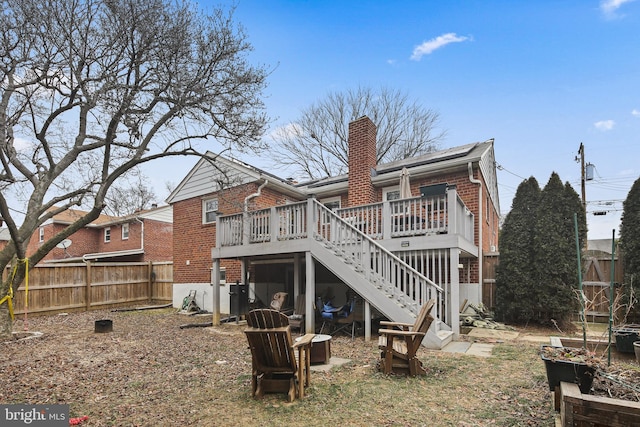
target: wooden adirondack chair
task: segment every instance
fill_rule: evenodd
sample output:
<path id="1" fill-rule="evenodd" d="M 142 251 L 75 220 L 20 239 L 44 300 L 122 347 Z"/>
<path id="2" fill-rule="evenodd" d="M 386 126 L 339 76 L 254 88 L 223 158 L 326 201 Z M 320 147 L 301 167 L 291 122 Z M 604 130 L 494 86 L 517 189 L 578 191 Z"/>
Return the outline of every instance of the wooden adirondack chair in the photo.
<path id="1" fill-rule="evenodd" d="M 432 299 L 422 306 L 414 324 L 384 321 L 380 322 L 380 326 L 395 327 L 399 329 L 379 329 L 379 348 L 382 350 L 381 355 L 381 360 L 379 366 L 381 371 L 386 374 L 395 373 L 407 374 L 412 376 L 421 375 L 425 375 L 426 371 L 423 367 L 421 361 L 417 358 L 416 353 L 434 318 L 430 314 L 431 309 L 435 304 L 435 299 Z"/>
<path id="2" fill-rule="evenodd" d="M 252 356 L 252 394 L 254 398 L 261 398 L 266 392 L 278 392 L 287 393 L 289 402 L 304 396 L 304 387 L 308 385 L 310 380 L 310 355 L 309 351 L 314 334 L 306 334 L 293 343 L 288 317 L 279 311 L 270 309 L 258 309 L 250 311 L 247 321 L 249 327 L 244 331 L 249 343 Z M 298 358 L 296 359 L 296 349 Z"/>

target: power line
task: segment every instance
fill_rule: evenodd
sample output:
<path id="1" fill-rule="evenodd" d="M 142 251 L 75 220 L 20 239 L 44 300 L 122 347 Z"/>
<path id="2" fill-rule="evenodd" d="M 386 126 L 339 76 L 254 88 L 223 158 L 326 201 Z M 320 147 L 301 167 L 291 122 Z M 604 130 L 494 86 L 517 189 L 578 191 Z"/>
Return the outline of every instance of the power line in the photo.
<path id="1" fill-rule="evenodd" d="M 504 168 L 503 166 L 496 162 L 496 168 L 501 171 L 505 171 L 506 172 L 523 180 L 525 180 L 527 179 L 519 175 Z"/>

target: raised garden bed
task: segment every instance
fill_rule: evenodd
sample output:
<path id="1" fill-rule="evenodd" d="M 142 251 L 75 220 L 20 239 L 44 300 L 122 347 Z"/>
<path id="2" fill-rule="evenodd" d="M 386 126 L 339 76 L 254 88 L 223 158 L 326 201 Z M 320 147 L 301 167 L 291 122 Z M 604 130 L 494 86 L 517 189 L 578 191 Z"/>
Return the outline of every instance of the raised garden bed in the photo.
<path id="1" fill-rule="evenodd" d="M 586 344 L 588 349 L 594 352 L 605 361 L 607 360 L 608 352 L 607 350 L 608 346 L 608 341 L 601 339 L 589 339 Z M 571 347 L 582 347 L 583 343 L 582 338 L 558 337 L 551 337 L 551 343 L 556 346 Z M 631 363 L 635 363 L 635 355 L 632 348 L 631 353 L 619 351 L 615 345 L 612 345 L 611 358 L 614 361 L 618 361 Z"/>
<path id="2" fill-rule="evenodd" d="M 560 417 L 562 426 L 573 426 L 577 427 L 598 425 L 617 426 L 627 426 L 640 425 L 640 402 L 634 402 L 606 397 L 594 396 L 587 394 L 582 394 L 579 388 L 576 384 L 561 382 L 559 389 L 560 397 L 555 400 L 560 402 Z"/>

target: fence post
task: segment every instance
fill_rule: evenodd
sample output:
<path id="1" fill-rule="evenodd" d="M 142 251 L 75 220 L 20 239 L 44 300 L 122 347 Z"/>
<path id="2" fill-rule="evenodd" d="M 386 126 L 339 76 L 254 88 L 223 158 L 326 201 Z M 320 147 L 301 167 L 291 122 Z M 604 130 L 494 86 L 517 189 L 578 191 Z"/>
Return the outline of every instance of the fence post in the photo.
<path id="1" fill-rule="evenodd" d="M 91 305 L 91 261 L 88 261 L 85 263 L 86 267 L 85 271 L 86 277 L 86 287 L 85 294 L 86 311 L 90 311 Z"/>
<path id="2" fill-rule="evenodd" d="M 153 299 L 153 265 L 152 261 L 148 261 L 147 280 L 148 278 L 148 299 L 150 303 Z"/>

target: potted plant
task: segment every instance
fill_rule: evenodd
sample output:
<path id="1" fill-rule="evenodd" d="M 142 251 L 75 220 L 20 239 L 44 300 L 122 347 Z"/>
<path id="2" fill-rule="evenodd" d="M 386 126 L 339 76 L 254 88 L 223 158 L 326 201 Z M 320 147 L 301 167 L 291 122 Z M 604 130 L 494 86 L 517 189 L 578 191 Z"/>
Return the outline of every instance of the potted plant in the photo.
<path id="1" fill-rule="evenodd" d="M 613 328 L 613 334 L 615 338 L 616 349 L 620 352 L 630 353 L 634 353 L 634 342 L 640 341 L 640 325 L 636 324 L 626 324 L 628 325 L 623 325 Z"/>
<path id="2" fill-rule="evenodd" d="M 545 366 L 550 390 L 553 391 L 558 387 L 562 381 L 576 384 L 580 387 L 581 392 L 587 394 L 591 388 L 596 371 L 603 361 L 593 352 L 583 347 L 579 348 L 569 347 L 559 347 L 548 345 L 542 345 L 540 354 Z"/>

